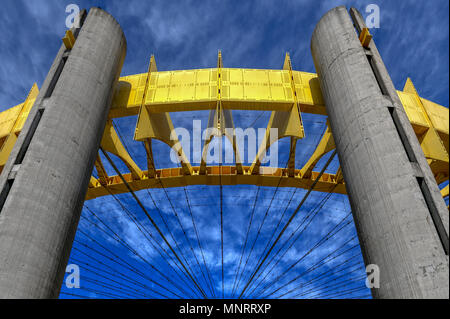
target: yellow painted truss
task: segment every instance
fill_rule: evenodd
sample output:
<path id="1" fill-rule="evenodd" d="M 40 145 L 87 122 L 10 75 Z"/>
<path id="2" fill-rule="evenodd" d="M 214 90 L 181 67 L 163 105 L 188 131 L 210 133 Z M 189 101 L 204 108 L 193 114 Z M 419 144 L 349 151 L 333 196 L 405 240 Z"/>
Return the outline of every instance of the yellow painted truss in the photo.
<path id="1" fill-rule="evenodd" d="M 158 72 L 152 55 L 147 73 L 121 77 L 117 85 L 101 144 L 102 148 L 122 160 L 130 171 L 124 176 L 134 190 L 149 188 L 176 187 L 191 185 L 230 185 L 247 184 L 252 185 L 309 188 L 319 173 L 312 171 L 321 158 L 336 147 L 329 127 L 311 157 L 301 169 L 295 168 L 295 150 L 297 140 L 305 136 L 300 113 L 307 113 L 327 115 L 316 74 L 294 71 L 288 54 L 281 70 L 223 68 L 221 55 L 219 51 L 217 68 Z M 449 112 L 447 108 L 420 97 L 409 78 L 403 90 L 398 93 L 438 184 L 449 179 Z M 212 133 L 205 142 L 201 166 L 192 167 L 182 149 L 178 140 L 170 135 L 173 127 L 169 112 L 187 112 L 196 110 L 210 110 L 209 127 Z M 232 110 L 259 110 L 272 111 L 264 140 L 251 166 L 243 166 L 234 134 L 225 129 L 234 129 Z M 5 164 L 39 91 L 34 84 L 25 102 L 0 113 L 0 172 Z M 140 169 L 127 151 L 114 128 L 112 119 L 138 115 L 134 140 L 142 141 L 147 155 L 147 170 Z M 86 200 L 110 194 L 128 192 L 119 176 L 108 176 L 98 155 L 95 165 L 99 179 L 91 177 Z M 205 158 L 211 139 L 224 134 L 233 146 L 236 162 L 235 166 L 207 166 Z M 287 168 L 260 167 L 261 158 L 270 145 L 270 141 L 289 137 L 291 142 L 289 161 Z M 156 169 L 152 149 L 152 139 L 158 139 L 176 150 L 181 163 L 181 168 Z M 345 193 L 345 186 L 340 168 L 335 174 L 323 174 L 314 190 Z M 270 139 L 270 128 L 278 128 L 278 135 L 274 139 Z M 448 188 L 441 193 L 448 196 Z"/>

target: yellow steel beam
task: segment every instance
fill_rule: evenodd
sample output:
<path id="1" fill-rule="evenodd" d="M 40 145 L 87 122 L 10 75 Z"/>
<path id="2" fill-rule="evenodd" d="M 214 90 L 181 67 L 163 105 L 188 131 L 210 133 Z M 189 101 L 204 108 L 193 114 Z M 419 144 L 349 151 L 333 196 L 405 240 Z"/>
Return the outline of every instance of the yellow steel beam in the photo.
<path id="1" fill-rule="evenodd" d="M 271 118 L 272 127 L 276 121 L 275 114 L 289 115 L 278 125 L 283 129 L 280 136 L 303 137 L 300 112 L 326 115 L 324 104 L 316 74 L 294 71 L 287 61 L 283 70 L 232 69 L 222 67 L 207 69 L 157 72 L 153 57 L 148 72 L 140 74 L 121 77 L 116 89 L 109 116 L 110 120 L 118 117 L 140 115 L 136 128 L 135 139 L 144 142 L 148 155 L 148 171 L 142 171 L 134 162 L 126 151 L 110 121 L 107 126 L 102 141 L 103 148 L 119 157 L 126 164 L 130 171 L 127 177 L 136 189 L 148 187 L 160 187 L 159 179 L 168 187 L 198 184 L 219 184 L 219 177 L 215 167 L 204 167 L 204 174 L 200 174 L 200 168 L 192 168 L 177 140 L 170 137 L 173 125 L 168 112 L 203 110 L 207 109 L 215 111 L 220 99 L 221 109 L 217 115 L 225 119 L 225 112 L 231 114 L 230 110 L 237 109 L 274 111 Z M 399 96 L 436 178 L 439 183 L 448 179 L 449 127 L 449 112 L 447 108 L 420 97 L 417 93 L 411 81 L 408 80 L 403 91 L 398 91 Z M 38 91 L 35 84 L 25 102 L 10 109 L 0 113 L 0 171 L 4 164 L 36 98 Z M 308 187 L 316 174 L 313 169 L 319 158 L 332 148 L 332 137 L 330 131 L 311 158 L 301 170 L 296 170 L 291 164 L 282 178 L 282 186 L 301 187 Z M 268 173 L 267 168 L 263 166 L 259 172 L 255 169 L 256 165 L 242 168 L 245 174 L 239 173 L 239 167 L 223 167 L 222 183 L 230 185 L 239 184 L 249 184 L 267 186 L 276 185 L 273 173 Z M 151 141 L 154 137 L 175 148 L 182 161 L 181 176 L 178 169 L 155 169 L 151 152 Z M 321 181 L 325 191 L 338 182 L 337 192 L 346 192 L 340 170 L 334 175 L 326 175 L 327 181 Z M 92 177 L 87 198 L 92 198 L 108 194 L 100 181 Z M 112 192 L 123 192 L 124 187 L 118 177 L 102 175 L 102 179 L 110 188 Z M 295 151 L 295 141 L 292 141 L 290 159 Z M 294 126 L 286 125 L 291 121 L 297 122 Z M 275 168 L 278 173 L 284 170 L 280 168 Z M 217 81 L 220 68 L 220 83 Z M 220 85 L 220 96 L 217 93 Z"/>
<path id="2" fill-rule="evenodd" d="M 102 136 L 101 146 L 104 150 L 109 152 L 115 155 L 121 159 L 131 172 L 134 179 L 140 179 L 143 177 L 143 173 L 141 170 L 133 160 L 122 143 L 113 125 L 112 120 L 107 121 L 105 129 L 103 137 Z"/>
<path id="3" fill-rule="evenodd" d="M 144 104 L 148 107 L 150 112 L 162 111 L 166 112 L 187 111 L 210 109 L 215 109 L 217 100 L 217 68 L 213 69 L 206 69 L 178 71 L 152 72 Z M 294 102 L 288 70 L 264 70 L 230 69 L 223 68 L 224 74 L 224 91 L 229 103 L 224 103 L 224 109 L 239 109 L 239 104 L 243 109 L 254 110 L 290 110 Z M 419 104 L 419 100 L 425 109 L 432 124 L 448 149 L 449 133 L 449 112 L 447 108 L 422 98 L 417 99 L 415 94 L 405 91 L 397 91 L 399 96 L 416 133 L 421 134 L 429 127 L 428 123 Z M 138 115 L 143 102 L 144 93 L 147 82 L 148 73 L 120 77 L 108 118 L 114 118 Z M 316 74 L 297 71 L 292 71 L 292 75 L 299 105 L 301 112 L 306 113 L 327 115 Z M 8 127 L 15 122 L 18 110 L 23 104 L 0 113 L 0 139 L 9 133 Z M 17 126 L 15 133 L 21 131 L 27 112 Z M 264 79 L 258 83 L 251 80 L 261 74 Z M 262 91 L 260 98 L 252 91 Z"/>
<path id="4" fill-rule="evenodd" d="M 412 81 L 408 77 L 403 92 L 411 94 L 411 98 L 415 101 L 416 108 L 421 111 L 422 118 L 426 123 L 426 125 L 417 136 L 421 145 L 423 151 L 433 172 L 438 184 L 442 183 L 449 178 L 449 167 L 448 140 L 444 142 L 438 132 L 434 124 L 430 115 L 432 112 L 428 111 L 417 92 Z M 448 110 L 447 115 L 448 117 Z M 447 126 L 448 128 L 448 121 Z"/>
<path id="5" fill-rule="evenodd" d="M 152 140 L 151 138 L 147 138 L 142 140 L 146 152 L 147 158 L 147 160 L 148 176 L 153 177 L 155 176 L 155 167 L 153 154 L 152 147 Z M 151 55 L 150 61 L 148 69 L 147 77 L 142 101 L 145 101 L 146 93 L 144 93 L 148 91 L 148 88 L 150 80 L 150 76 L 151 72 L 157 72 L 157 68 L 155 59 L 154 55 Z M 146 107 L 145 106 L 143 102 L 142 103 L 140 109 L 140 114 L 142 113 L 142 109 Z M 135 133 L 136 135 L 136 131 L 135 129 Z M 139 123 L 139 118 L 138 121 Z"/>
<path id="6" fill-rule="evenodd" d="M 32 87 L 24 103 L 21 104 L 15 107 L 0 113 L 0 173 L 6 163 L 16 141 L 20 131 L 21 130 L 39 92 L 36 82 Z"/>
<path id="7" fill-rule="evenodd" d="M 105 186 L 107 183 L 108 177 L 109 177 L 104 167 L 99 154 L 97 154 L 97 157 L 95 162 L 95 166 L 97 173 L 98 177 L 97 181 L 102 185 Z M 93 178 L 91 175 L 91 183 L 93 183 L 93 185 L 96 185 L 96 183 L 94 183 L 92 179 Z"/>
<path id="8" fill-rule="evenodd" d="M 322 136 L 322 138 L 315 150 L 310 158 L 300 171 L 301 175 L 302 176 L 307 178 L 311 176 L 314 168 L 320 159 L 327 153 L 335 149 L 336 148 L 330 127 L 327 122 L 327 128 L 325 132 Z"/>
<path id="9" fill-rule="evenodd" d="M 192 174 L 192 167 L 182 148 L 181 144 L 177 136 L 174 135 L 175 131 L 170 115 L 168 112 L 150 114 L 147 107 L 143 107 L 138 119 L 135 134 L 135 140 L 140 141 L 147 142 L 146 149 L 152 145 L 147 141 L 150 139 L 157 139 L 169 145 L 177 154 L 186 176 Z M 149 156 L 152 154 L 147 151 L 147 155 Z"/>
<path id="10" fill-rule="evenodd" d="M 287 169 L 278 168 L 262 167 L 260 175 L 236 174 L 236 166 L 208 166 L 206 175 L 198 175 L 199 167 L 193 167 L 194 174 L 186 176 L 181 168 L 174 168 L 160 169 L 156 170 L 156 178 L 144 178 L 140 180 L 133 180 L 131 174 L 122 174 L 134 191 L 152 188 L 171 187 L 181 187 L 191 185 L 224 185 L 255 185 L 271 187 L 284 187 L 309 188 L 317 177 L 319 173 L 314 171 L 310 178 L 301 178 L 299 174 L 299 170 L 295 170 L 295 177 L 289 177 Z M 98 183 L 94 186 L 90 185 L 86 199 L 87 200 L 103 196 L 110 195 L 109 191 L 116 194 L 129 192 L 119 176 L 111 176 L 108 179 L 107 189 Z M 336 175 L 325 173 L 319 180 L 314 189 L 317 191 L 327 192 L 332 191 L 335 193 L 346 194 L 345 185 L 336 181 Z M 247 171 L 251 168 L 245 165 L 243 170 Z M 145 177 L 147 172 L 143 172 Z"/>
<path id="11" fill-rule="evenodd" d="M 69 50 L 73 48 L 74 45 L 76 40 L 71 30 L 67 30 L 65 35 L 62 39 L 63 42 L 66 48 L 67 49 Z"/>
<path id="12" fill-rule="evenodd" d="M 449 196 L 449 185 L 445 186 L 441 191 L 441 194 L 444 198 Z"/>
<path id="13" fill-rule="evenodd" d="M 368 28 L 363 28 L 360 34 L 359 39 L 363 47 L 368 48 L 370 42 L 372 38 L 372 36 L 370 33 Z"/>
<path id="14" fill-rule="evenodd" d="M 152 72 L 149 85 L 145 91 L 147 73 L 126 76 L 120 78 L 111 108 L 110 114 L 111 118 L 137 115 L 143 100 L 144 92 L 146 92 L 144 103 L 148 108 L 150 112 L 172 112 L 214 109 L 217 103 L 218 68 L 201 69 L 174 71 Z M 317 75 L 312 73 L 284 70 L 221 68 L 222 82 L 221 100 L 225 109 L 284 111 L 289 111 L 295 102 L 292 87 L 292 81 L 296 91 L 298 103 L 301 112 L 326 115 Z"/>

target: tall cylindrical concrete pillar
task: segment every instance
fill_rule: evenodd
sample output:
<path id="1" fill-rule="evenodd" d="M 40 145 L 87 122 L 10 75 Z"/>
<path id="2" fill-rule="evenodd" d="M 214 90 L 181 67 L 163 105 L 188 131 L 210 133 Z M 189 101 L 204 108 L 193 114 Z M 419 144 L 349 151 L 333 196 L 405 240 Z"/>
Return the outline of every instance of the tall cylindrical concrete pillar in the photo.
<path id="1" fill-rule="evenodd" d="M 73 30 L 77 38 L 72 49 L 62 46 L 59 52 L 0 178 L 0 298 L 53 298 L 58 297 L 93 166 L 107 118 L 114 88 L 120 73 L 126 51 L 126 40 L 119 24 L 107 12 L 92 7 L 79 30 Z"/>
<path id="2" fill-rule="evenodd" d="M 395 116 L 402 106 L 395 104 L 376 75 L 376 67 L 371 62 L 374 53 L 362 46 L 352 21 L 345 7 L 337 7 L 323 16 L 316 27 L 312 37 L 311 48 L 342 169 L 365 262 L 379 266 L 380 276 L 379 288 L 371 289 L 375 298 L 449 298 L 449 271 L 445 245 L 445 230 L 438 214 L 434 214 L 421 186 L 425 174 L 417 163 L 426 162 L 423 153 L 416 150 L 421 146 L 408 144 L 419 142 L 404 138 L 405 130 L 401 126 Z M 444 207 L 441 203 L 435 203 L 434 210 Z"/>

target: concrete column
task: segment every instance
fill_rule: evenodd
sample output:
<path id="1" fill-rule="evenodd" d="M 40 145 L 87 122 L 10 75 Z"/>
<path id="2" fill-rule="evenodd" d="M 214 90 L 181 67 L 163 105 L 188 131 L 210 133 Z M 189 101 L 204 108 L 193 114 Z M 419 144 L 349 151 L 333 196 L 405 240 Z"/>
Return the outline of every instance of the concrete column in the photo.
<path id="1" fill-rule="evenodd" d="M 411 138 L 412 127 L 404 128 L 404 122 L 398 119 L 401 106 L 386 89 L 386 80 L 393 86 L 389 78 L 380 79 L 376 66 L 371 63 L 373 52 L 362 47 L 352 21 L 345 7 L 338 7 L 325 14 L 319 22 L 312 36 L 311 48 L 339 157 L 366 265 L 377 264 L 380 270 L 380 288 L 371 289 L 375 298 L 449 298 L 449 293 L 448 236 L 439 214 L 444 214 L 445 205 L 442 198 L 431 197 L 435 201 L 430 202 L 429 192 L 434 192 L 437 188 L 436 182 L 428 188 L 428 193 L 421 188 L 424 178 L 430 183 L 429 172 L 420 166 L 426 161 L 417 140 Z"/>
<path id="2" fill-rule="evenodd" d="M 114 89 L 121 70 L 126 51 L 126 40 L 119 25 L 112 16 L 98 8 L 91 8 L 80 29 L 73 31 L 77 37 L 74 47 L 70 50 L 62 46 L 45 81 L 40 93 L 0 178 L 0 298 L 53 298 L 58 297 L 94 163 L 106 121 Z"/>

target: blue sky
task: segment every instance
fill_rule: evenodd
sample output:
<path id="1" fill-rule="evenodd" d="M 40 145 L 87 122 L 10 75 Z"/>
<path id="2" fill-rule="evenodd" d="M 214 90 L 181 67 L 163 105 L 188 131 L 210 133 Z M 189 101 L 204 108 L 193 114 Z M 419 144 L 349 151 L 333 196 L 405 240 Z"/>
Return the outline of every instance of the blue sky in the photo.
<path id="1" fill-rule="evenodd" d="M 170 70 L 215 67 L 217 58 L 217 50 L 221 49 L 225 67 L 261 68 L 281 68 L 286 51 L 290 53 L 294 70 L 315 72 L 309 47 L 312 31 L 323 13 L 338 5 L 355 6 L 365 15 L 365 6 L 370 3 L 378 4 L 381 11 L 380 28 L 371 31 L 396 87 L 401 90 L 407 77 L 411 77 L 421 96 L 448 107 L 449 1 L 182 1 L 33 1 L 7 0 L 2 2 L 0 26 L 4 31 L 0 37 L 0 111 L 22 102 L 34 82 L 41 86 L 65 33 L 66 5 L 76 2 L 82 9 L 97 5 L 109 12 L 118 20 L 126 35 L 128 48 L 122 75 L 146 72 L 151 53 L 155 55 L 159 70 Z M 103 222 L 98 221 L 88 210 L 84 208 L 70 262 L 80 264 L 82 289 L 78 290 L 63 288 L 61 292 L 93 297 L 162 297 L 149 291 L 168 292 L 151 281 L 164 282 L 170 290 L 176 291 L 173 285 L 156 273 L 149 263 L 177 282 L 184 283 L 153 247 L 147 231 L 163 246 L 161 240 L 130 195 L 118 195 L 119 201 L 127 207 L 136 220 L 130 219 L 114 198 L 106 197 L 85 203 Z M 284 236 L 282 243 L 301 225 L 308 225 L 277 265 L 276 258 L 266 272 L 276 265 L 257 290 L 267 286 L 266 292 L 282 287 L 273 297 L 278 297 L 303 283 L 304 287 L 285 296 L 302 298 L 338 296 L 337 291 L 364 286 L 360 278 L 364 272 L 357 240 L 353 223 L 348 224 L 335 236 L 309 254 L 312 247 L 347 216 L 350 210 L 347 197 L 333 194 L 315 216 L 313 210 L 327 195 L 314 191 Z M 251 186 L 227 187 L 223 188 L 224 208 L 224 230 L 225 296 L 230 297 L 250 216 L 255 202 L 254 218 L 248 241 L 251 246 L 267 211 L 269 211 L 249 262 L 250 270 L 262 252 L 281 218 L 283 225 L 300 201 L 306 190 L 262 188 Z M 188 247 L 192 246 L 202 266 L 201 253 L 190 216 L 185 189 L 167 189 L 171 202 L 163 190 L 141 191 L 137 194 L 169 239 L 173 235 L 202 286 L 207 286 L 196 266 L 196 259 Z M 221 270 L 218 187 L 195 186 L 186 189 L 216 294 L 221 290 Z M 306 138 L 297 143 L 296 167 L 300 168 L 311 155 L 325 127 L 325 117 L 303 114 Z M 132 140 L 136 118 L 127 118 L 115 121 L 134 159 L 142 169 L 147 167 L 143 146 Z M 194 118 L 206 123 L 208 112 L 192 112 L 192 114 L 173 114 L 174 126 L 188 127 Z M 156 142 L 157 167 L 177 166 L 167 160 L 169 151 L 165 145 Z M 245 128 L 261 113 L 234 112 L 236 125 Z M 288 142 L 280 141 L 279 166 L 284 167 L 287 159 Z M 309 272 L 304 272 L 330 254 L 329 262 Z M 269 114 L 263 113 L 254 127 L 265 127 Z M 367 296 L 366 289 L 340 296 Z M 117 233 L 134 252 L 115 240 L 113 235 Z M 189 239 L 184 236 L 173 211 L 177 213 Z M 339 164 L 335 159 L 327 170 L 335 172 Z M 303 254 L 308 254 L 296 266 L 286 272 Z M 336 288 L 342 280 L 346 280 L 342 288 Z M 113 174 L 111 167 L 106 165 L 107 172 Z M 301 276 L 296 282 L 288 283 L 297 276 Z M 118 162 L 119 168 L 125 172 L 126 168 Z M 265 295 L 253 293 L 252 298 Z M 326 162 L 324 157 L 317 170 Z M 243 263 L 250 250 L 248 245 Z M 154 207 L 152 197 L 157 203 L 158 209 Z M 250 276 L 248 268 L 243 277 Z M 61 294 L 65 298 L 75 296 Z"/>

